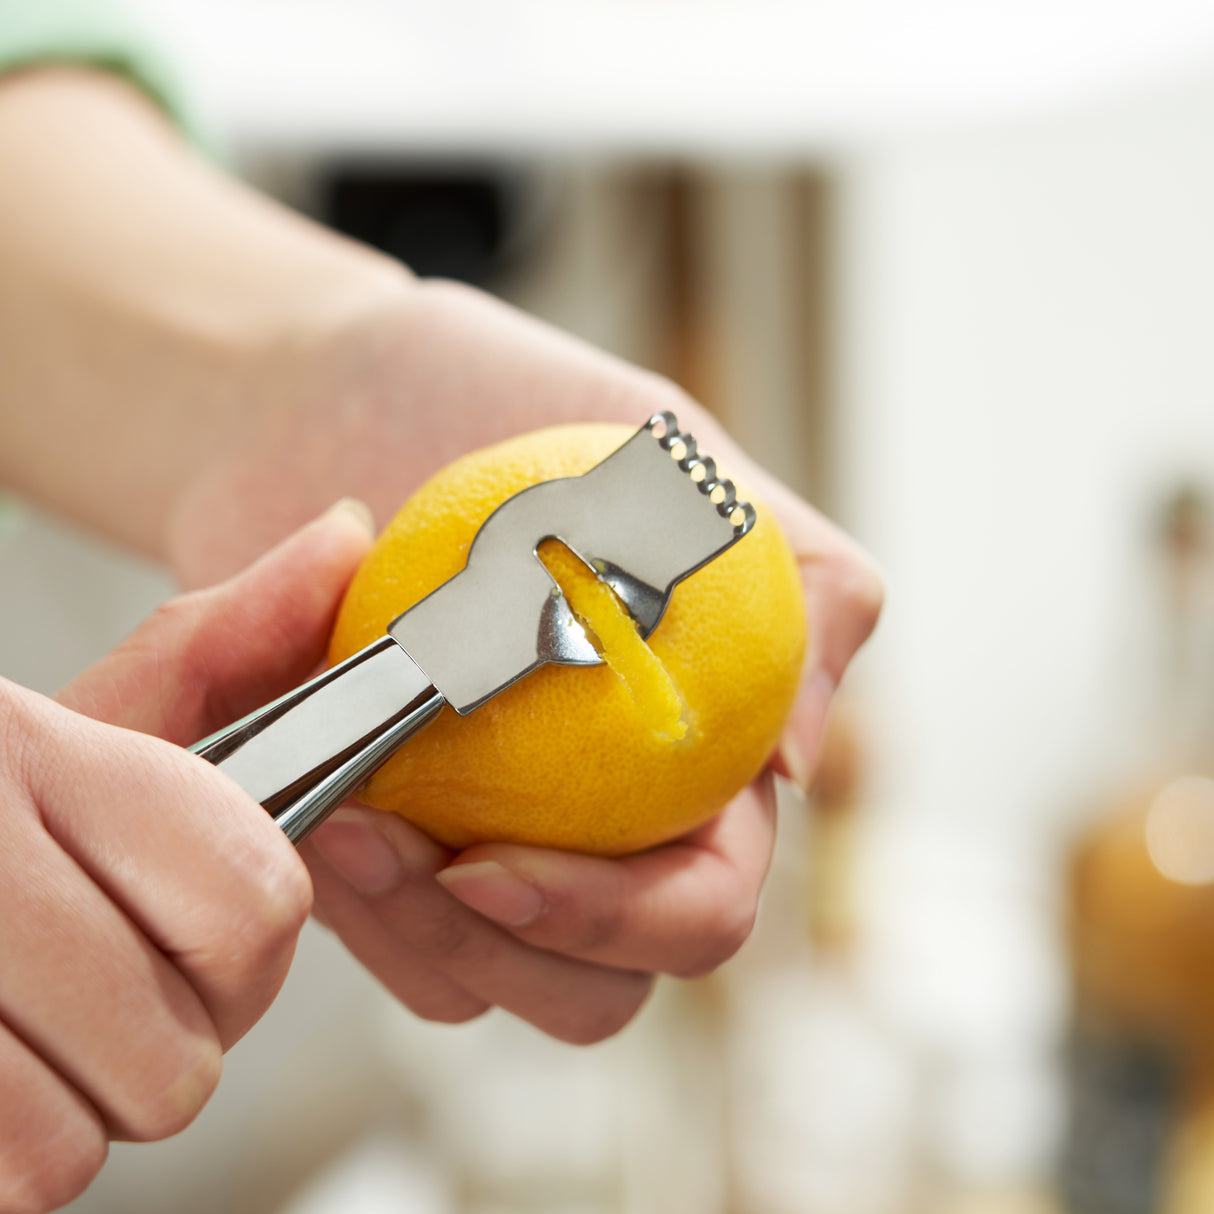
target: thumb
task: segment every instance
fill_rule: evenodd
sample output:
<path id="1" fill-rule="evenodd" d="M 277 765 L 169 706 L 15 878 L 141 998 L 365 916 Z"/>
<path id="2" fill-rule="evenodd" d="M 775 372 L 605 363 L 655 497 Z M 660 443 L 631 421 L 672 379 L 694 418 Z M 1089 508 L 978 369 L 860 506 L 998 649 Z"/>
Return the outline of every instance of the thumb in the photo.
<path id="1" fill-rule="evenodd" d="M 66 707 L 99 720 L 188 745 L 243 716 L 306 679 L 323 657 L 340 597 L 372 540 L 369 514 L 359 501 L 346 498 L 225 583 L 171 599 L 118 647 L 68 685 L 55 698 Z"/>

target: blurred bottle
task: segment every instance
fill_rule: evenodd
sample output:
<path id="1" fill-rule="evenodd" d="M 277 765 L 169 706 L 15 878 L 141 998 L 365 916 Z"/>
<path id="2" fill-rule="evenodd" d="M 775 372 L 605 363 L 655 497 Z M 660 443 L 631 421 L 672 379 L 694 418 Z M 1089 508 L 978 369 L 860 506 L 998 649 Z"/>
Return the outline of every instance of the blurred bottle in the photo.
<path id="1" fill-rule="evenodd" d="M 1145 733 L 1149 748 L 1139 776 L 1109 801 L 1073 849 L 1068 875 L 1069 940 L 1074 1004 L 1070 1065 L 1071 1131 L 1064 1166 L 1064 1189 L 1072 1214 L 1194 1214 L 1214 1210 L 1214 666 L 1214 532 L 1210 504 L 1200 492 L 1184 486 L 1168 502 L 1156 532 L 1157 612 L 1156 698 Z"/>

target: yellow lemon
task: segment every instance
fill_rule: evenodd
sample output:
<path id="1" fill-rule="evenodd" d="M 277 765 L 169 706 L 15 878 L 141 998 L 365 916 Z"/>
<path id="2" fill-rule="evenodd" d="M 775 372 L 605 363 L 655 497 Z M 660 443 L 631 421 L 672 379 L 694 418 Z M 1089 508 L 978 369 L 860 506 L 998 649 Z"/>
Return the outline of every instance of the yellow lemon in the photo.
<path id="1" fill-rule="evenodd" d="M 647 641 L 642 640 L 613 593 L 560 544 L 548 541 L 539 553 L 606 660 L 597 667 L 542 666 L 463 718 L 449 708 L 403 746 L 357 795 L 369 805 L 399 813 L 449 847 L 503 841 L 610 855 L 639 850 L 678 836 L 711 818 L 761 770 L 777 742 L 795 693 L 805 646 L 804 612 L 796 562 L 773 516 L 756 501 L 757 521 L 750 534 L 676 587 L 664 616 Z M 418 489 L 384 530 L 354 578 L 341 607 L 331 643 L 330 660 L 337 663 L 382 635 L 389 622 L 462 569 L 479 526 L 502 501 L 534 483 L 584 473 L 628 439 L 631 429 L 615 425 L 574 425 L 542 430 L 469 454 L 443 469 Z"/>

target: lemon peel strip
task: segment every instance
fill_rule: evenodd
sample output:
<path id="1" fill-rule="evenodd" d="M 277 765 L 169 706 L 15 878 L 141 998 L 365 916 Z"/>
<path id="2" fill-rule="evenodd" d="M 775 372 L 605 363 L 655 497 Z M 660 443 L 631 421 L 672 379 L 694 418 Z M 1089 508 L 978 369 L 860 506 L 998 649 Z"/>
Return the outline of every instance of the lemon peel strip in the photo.
<path id="1" fill-rule="evenodd" d="M 659 738 L 680 742 L 687 734 L 683 701 L 672 678 L 659 659 L 640 636 L 634 621 L 610 587 L 599 579 L 569 548 L 557 539 L 543 541 L 537 551 L 540 559 L 560 588 L 578 620 L 586 629 L 607 665 L 623 683 L 642 717 Z"/>

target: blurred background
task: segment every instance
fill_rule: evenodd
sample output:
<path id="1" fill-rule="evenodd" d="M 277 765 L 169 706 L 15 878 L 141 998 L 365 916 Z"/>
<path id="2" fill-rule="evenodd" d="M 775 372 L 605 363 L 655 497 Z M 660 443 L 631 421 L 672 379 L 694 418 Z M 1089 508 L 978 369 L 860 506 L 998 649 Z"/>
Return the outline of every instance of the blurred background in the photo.
<path id="1" fill-rule="evenodd" d="M 678 380 L 721 415 L 747 448 L 864 542 L 887 574 L 887 613 L 846 685 L 814 796 L 783 790 L 781 840 L 755 935 L 735 961 L 701 983 L 665 983 L 635 1026 L 602 1047 L 562 1047 L 501 1016 L 458 1028 L 423 1025 L 391 1003 L 324 932 L 311 928 L 274 1010 L 230 1055 L 221 1091 L 186 1134 L 159 1146 L 119 1147 L 76 1214 L 389 1214 L 1187 1214 L 1214 1209 L 1214 315 L 1214 10 L 1206 3 L 691 0 L 461 0 L 443 5 L 359 0 L 142 0 L 143 16 L 192 82 L 203 112 L 243 176 L 294 206 L 400 256 L 420 273 L 458 277 Z M 49 692 L 101 654 L 172 590 L 163 574 L 11 502 L 0 513 L 0 674 Z"/>

